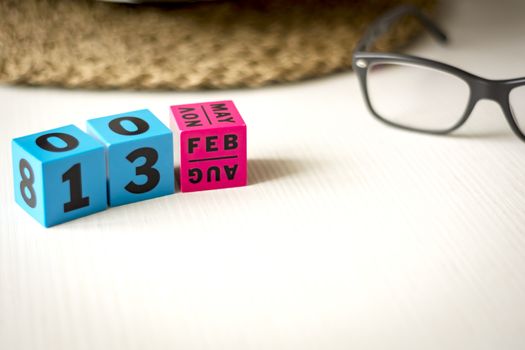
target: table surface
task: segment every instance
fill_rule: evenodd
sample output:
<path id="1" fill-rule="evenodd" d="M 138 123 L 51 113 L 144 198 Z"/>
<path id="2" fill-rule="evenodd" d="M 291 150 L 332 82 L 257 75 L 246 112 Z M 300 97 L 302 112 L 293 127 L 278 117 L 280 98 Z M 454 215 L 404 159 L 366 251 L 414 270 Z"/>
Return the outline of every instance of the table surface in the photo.
<path id="1" fill-rule="evenodd" d="M 1 86 L 0 91 L 0 169 L 0 295 L 0 349 L 185 349 L 525 349 L 525 144 L 512 134 L 498 105 L 482 100 L 468 123 L 453 135 L 445 137 L 423 135 L 390 128 L 373 119 L 364 106 L 355 76 L 351 72 L 301 83 L 250 90 L 191 92 L 108 92 Z M 233 98 L 249 127 L 249 187 L 173 195 L 115 208 L 45 230 L 14 203 L 10 157 L 11 138 L 72 123 L 83 127 L 86 119 L 148 107 L 167 124 L 169 105 Z M 447 62 L 489 78 L 525 77 L 525 1 L 449 1 L 442 7 L 440 21 L 453 40 L 446 48 L 425 37 L 410 50 L 415 53 Z"/>

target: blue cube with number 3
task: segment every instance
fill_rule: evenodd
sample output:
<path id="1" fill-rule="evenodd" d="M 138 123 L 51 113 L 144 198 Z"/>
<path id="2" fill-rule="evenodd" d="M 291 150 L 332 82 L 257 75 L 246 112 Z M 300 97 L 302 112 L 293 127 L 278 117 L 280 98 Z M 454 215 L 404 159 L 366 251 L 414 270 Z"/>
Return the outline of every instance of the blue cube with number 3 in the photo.
<path id="1" fill-rule="evenodd" d="M 19 205 L 42 224 L 47 227 L 71 220 L 103 210 L 107 208 L 106 177 L 104 147 L 97 141 L 73 125 L 59 128 L 18 138 L 12 140 L 12 154 L 14 177 L 15 200 Z"/>
<path id="2" fill-rule="evenodd" d="M 87 121 L 87 129 L 88 133 L 98 139 L 105 145 L 106 151 L 109 202 L 110 206 L 116 206 L 174 193 L 175 185 L 173 155 L 173 138 L 171 130 L 167 127 L 148 110 L 140 110 L 131 112 L 93 119 Z"/>

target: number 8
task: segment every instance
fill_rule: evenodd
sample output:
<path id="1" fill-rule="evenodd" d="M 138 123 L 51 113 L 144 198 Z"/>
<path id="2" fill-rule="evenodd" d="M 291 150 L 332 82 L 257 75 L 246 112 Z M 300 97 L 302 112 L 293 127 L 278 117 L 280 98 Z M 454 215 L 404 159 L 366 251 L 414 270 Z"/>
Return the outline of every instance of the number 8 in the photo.
<path id="1" fill-rule="evenodd" d="M 29 162 L 25 159 L 21 159 L 19 163 L 19 169 L 22 180 L 20 183 L 20 192 L 22 197 L 27 205 L 32 208 L 36 208 L 37 201 L 36 194 L 33 187 L 35 179 L 33 170 Z M 30 197 L 27 196 L 26 189 L 29 190 Z M 25 170 L 27 170 L 29 174 L 27 177 Z"/>

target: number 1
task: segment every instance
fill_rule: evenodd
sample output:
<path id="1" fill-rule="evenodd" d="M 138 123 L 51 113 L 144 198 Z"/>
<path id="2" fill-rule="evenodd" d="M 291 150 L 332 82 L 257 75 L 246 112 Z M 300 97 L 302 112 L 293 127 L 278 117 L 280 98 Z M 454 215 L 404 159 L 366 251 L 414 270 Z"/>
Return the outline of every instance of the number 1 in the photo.
<path id="1" fill-rule="evenodd" d="M 69 181 L 70 193 L 70 201 L 64 204 L 64 213 L 68 212 L 88 206 L 89 206 L 90 202 L 89 197 L 82 197 L 82 190 L 81 167 L 79 162 L 65 172 L 62 177 L 62 182 L 66 182 Z"/>

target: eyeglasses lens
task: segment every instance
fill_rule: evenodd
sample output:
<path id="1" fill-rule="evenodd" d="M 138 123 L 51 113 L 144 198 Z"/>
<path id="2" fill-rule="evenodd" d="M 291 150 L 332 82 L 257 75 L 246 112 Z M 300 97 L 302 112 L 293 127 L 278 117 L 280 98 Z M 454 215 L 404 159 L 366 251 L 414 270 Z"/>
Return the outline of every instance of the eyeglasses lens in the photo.
<path id="1" fill-rule="evenodd" d="M 451 74 L 422 66 L 397 63 L 374 63 L 369 66 L 367 74 L 367 88 L 370 102 L 373 110 L 383 119 L 400 126 L 427 131 L 432 131 L 436 132 L 449 130 L 461 121 L 468 103 L 470 91 L 468 84 L 461 79 Z M 525 111 L 524 109 L 523 122 L 525 127 Z M 525 88 L 522 93 L 525 101 Z"/>

